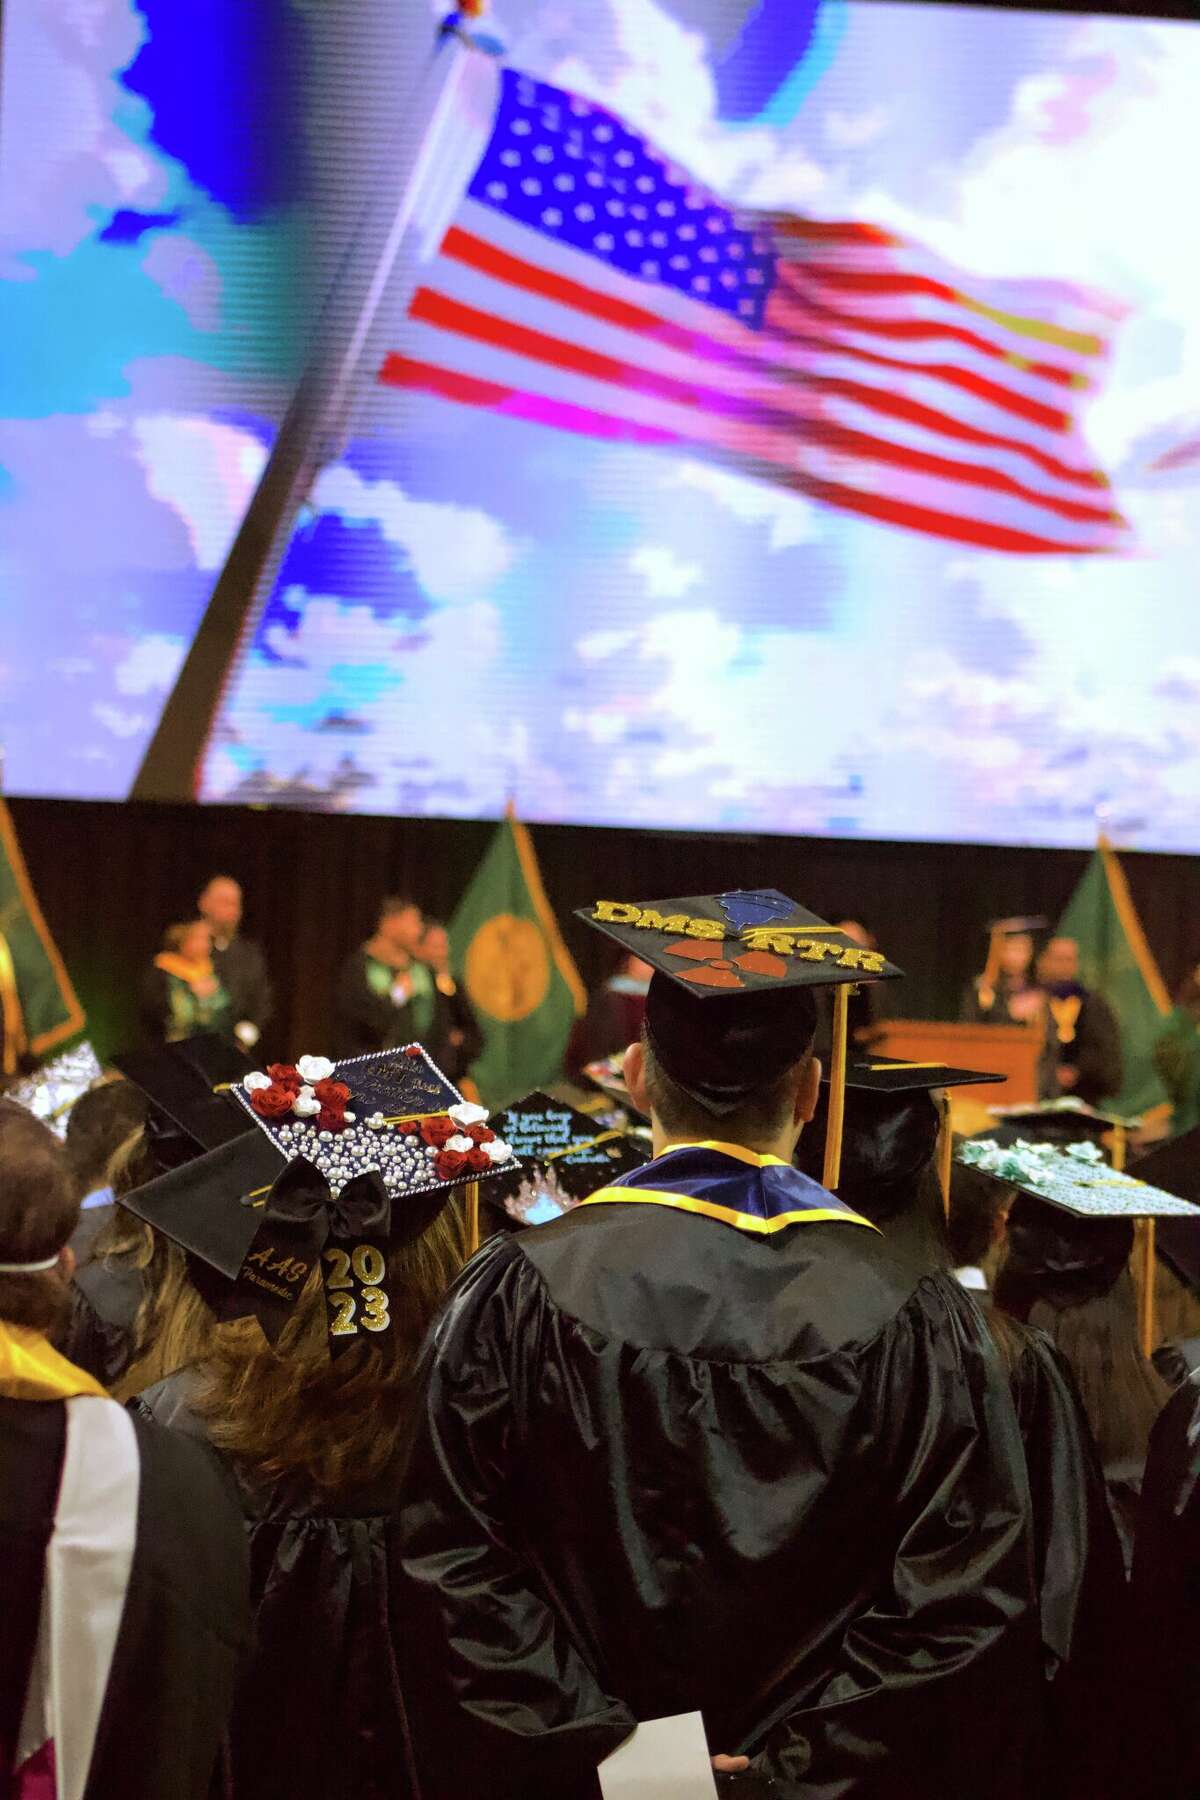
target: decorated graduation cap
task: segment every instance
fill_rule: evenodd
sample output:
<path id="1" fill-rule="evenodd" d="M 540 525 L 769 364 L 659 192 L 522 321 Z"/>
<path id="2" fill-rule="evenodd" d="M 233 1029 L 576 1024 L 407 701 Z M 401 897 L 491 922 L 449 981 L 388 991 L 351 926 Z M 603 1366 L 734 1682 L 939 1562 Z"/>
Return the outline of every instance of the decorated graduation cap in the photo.
<path id="1" fill-rule="evenodd" d="M 1063 1145 L 1073 1142 L 1090 1141 L 1098 1144 L 1108 1138 L 1114 1167 L 1124 1168 L 1128 1132 L 1141 1123 L 1140 1119 L 1098 1109 L 1073 1095 L 1050 1100 L 989 1108 L 996 1125 L 983 1135 L 1003 1143 L 1012 1143 L 1021 1138 L 1030 1141 L 1040 1140 Z"/>
<path id="2" fill-rule="evenodd" d="M 415 1240 L 435 1220 L 456 1187 L 494 1178 L 511 1158 L 509 1147 L 486 1122 L 486 1111 L 464 1099 L 418 1044 L 338 1062 L 316 1056 L 247 1073 L 230 1091 L 250 1130 L 123 1197 L 122 1204 L 187 1251 L 195 1284 L 221 1317 L 256 1316 L 270 1341 L 276 1342 L 316 1266 L 322 1271 L 332 1350 L 335 1354 L 360 1341 L 375 1342 L 389 1329 L 387 1250 Z"/>
<path id="3" fill-rule="evenodd" d="M 935 1158 L 944 1205 L 948 1206 L 950 1170 L 953 1144 L 946 1091 L 955 1087 L 1005 1081 L 1004 1075 L 963 1069 L 939 1063 L 874 1059 L 848 1064 L 845 1074 L 846 1101 L 843 1131 L 841 1192 L 855 1204 L 865 1205 L 874 1223 L 905 1206 L 914 1179 Z M 823 1080 L 818 1112 L 799 1140 L 796 1162 L 806 1173 L 817 1174 L 823 1158 L 831 1092 L 828 1080 Z"/>
<path id="4" fill-rule="evenodd" d="M 14 1101 L 45 1123 L 61 1141 L 65 1136 L 68 1116 L 76 1101 L 103 1078 L 103 1070 L 91 1042 L 84 1041 L 43 1064 L 28 1076 L 10 1085 L 5 1091 L 5 1097 Z"/>
<path id="5" fill-rule="evenodd" d="M 1064 1146 L 1021 1140 L 1007 1146 L 987 1137 L 967 1139 L 957 1150 L 958 1160 L 1017 1192 L 1009 1218 L 1009 1250 L 1002 1303 L 1019 1314 L 1041 1296 L 1062 1307 L 1107 1293 L 1128 1261 L 1134 1244 L 1134 1222 L 1143 1221 L 1140 1295 L 1142 1347 L 1148 1356 L 1154 1346 L 1154 1227 L 1157 1219 L 1200 1220 L 1200 1209 L 1161 1188 L 1108 1165 L 1096 1145 L 1085 1141 Z"/>
<path id="6" fill-rule="evenodd" d="M 846 1010 L 851 985 L 861 981 L 896 978 L 902 973 L 875 949 L 866 948 L 777 890 L 764 888 L 640 903 L 600 900 L 577 915 L 649 963 L 655 971 L 647 997 L 645 1031 L 658 1063 L 677 1085 L 716 1117 L 734 1111 L 752 1092 L 776 1079 L 810 1050 L 816 1019 L 811 988 L 835 988 L 830 1119 L 823 1176 L 827 1187 L 837 1185 L 840 1165 L 842 1098 L 847 1039 Z"/>
<path id="7" fill-rule="evenodd" d="M 606 1186 L 649 1159 L 649 1151 L 631 1137 L 538 1090 L 498 1114 L 492 1122 L 520 1165 L 506 1167 L 488 1189 L 486 1197 L 520 1225 L 538 1225 L 560 1217 L 602 1186 Z"/>
<path id="8" fill-rule="evenodd" d="M 114 1067 L 147 1097 L 147 1134 L 156 1158 L 164 1168 L 174 1167 L 202 1152 L 230 1142 L 250 1129 L 251 1123 L 228 1096 L 251 1069 L 245 1055 L 230 1039 L 210 1032 L 179 1042 L 123 1052 L 113 1057 Z"/>

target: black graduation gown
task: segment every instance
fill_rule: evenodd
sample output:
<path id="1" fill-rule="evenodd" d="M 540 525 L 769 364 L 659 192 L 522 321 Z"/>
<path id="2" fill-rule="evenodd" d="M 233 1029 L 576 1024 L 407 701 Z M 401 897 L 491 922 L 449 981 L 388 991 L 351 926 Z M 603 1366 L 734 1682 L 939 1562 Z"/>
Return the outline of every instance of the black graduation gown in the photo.
<path id="1" fill-rule="evenodd" d="M 1126 1792 L 1140 1800 L 1193 1800 L 1200 1791 L 1200 1432 L 1200 1373 L 1192 1375 L 1166 1404 L 1152 1432 L 1141 1497 L 1132 1579 L 1134 1691 L 1138 1735 L 1131 1749 Z"/>
<path id="2" fill-rule="evenodd" d="M 1066 1093 L 1096 1107 L 1120 1093 L 1123 1079 L 1123 1066 L 1119 1025 L 1112 1009 L 1102 995 L 1080 988 L 1081 1004 L 1071 1043 L 1060 1043 L 1052 1016 L 1047 1011 L 1045 1044 L 1039 1063 L 1038 1073 L 1039 1093 L 1042 1099 L 1059 1099 Z M 1078 1078 L 1074 1087 L 1068 1090 L 1059 1086 L 1055 1070 L 1064 1063 L 1078 1069 Z"/>
<path id="3" fill-rule="evenodd" d="M 108 1388 L 113 1387 L 128 1368 L 135 1352 L 137 1316 L 148 1292 L 147 1271 L 128 1262 L 93 1257 L 94 1240 L 115 1209 L 103 1205 L 84 1215 L 77 1237 L 79 1262 L 72 1280 L 69 1315 L 54 1342 L 69 1361 Z"/>
<path id="4" fill-rule="evenodd" d="M 388 1543 L 398 1471 L 391 1469 L 371 1487 L 329 1500 L 296 1478 L 265 1484 L 234 1469 L 249 1547 L 254 1643 L 239 1675 L 229 1732 L 232 1800 L 417 1800 L 389 1625 Z M 188 1405 L 192 1374 L 185 1368 L 131 1401 L 131 1409 L 189 1436 L 204 1438 L 206 1426 Z"/>
<path id="5" fill-rule="evenodd" d="M 1116 1774 L 1129 1726 L 1128 1691 L 1113 1647 L 1124 1641 L 1128 1626 L 1128 1598 L 1122 1556 L 1096 1446 L 1070 1368 L 1045 1333 L 1004 1320 L 997 1326 L 1020 1345 L 1010 1376 L 1028 1469 L 1034 1525 L 1035 1562 L 1043 1647 L 1042 1729 L 1034 1745 L 1029 1778 L 1021 1790 L 1021 1800 L 1100 1800 L 1120 1792 Z"/>
<path id="6" fill-rule="evenodd" d="M 763 1236 L 665 1205 L 584 1205 L 556 1223 L 487 1243 L 461 1275 L 425 1349 L 412 1451 L 401 1494 L 397 1636 L 425 1800 L 568 1800 L 597 1793 L 594 1767 L 641 1720 L 702 1708 L 712 1752 L 751 1752 L 781 1800 L 958 1800 L 966 1771 L 978 1800 L 1019 1794 L 1038 1706 L 1038 1637 L 1024 1461 L 1008 1384 L 981 1316 L 951 1277 L 908 1272 L 879 1234 L 837 1222 L 806 1222 Z"/>
<path id="7" fill-rule="evenodd" d="M 129 1585 L 85 1791 L 85 1800 L 198 1800 L 220 1788 L 219 1761 L 236 1669 L 247 1639 L 246 1553 L 230 1483 L 211 1452 L 135 1419 L 140 1464 L 137 1533 Z M 8 1798 L 11 1753 L 23 1708 L 38 1623 L 46 1550 L 52 1531 L 65 1443 L 66 1413 L 63 1401 L 0 1399 L 0 1797 Z"/>
<path id="8" fill-rule="evenodd" d="M 223 946 L 213 945 L 212 958 L 215 970 L 229 997 L 232 1023 L 248 1022 L 257 1026 L 261 1034 L 273 1014 L 273 995 L 263 952 L 255 941 L 236 935 Z"/>

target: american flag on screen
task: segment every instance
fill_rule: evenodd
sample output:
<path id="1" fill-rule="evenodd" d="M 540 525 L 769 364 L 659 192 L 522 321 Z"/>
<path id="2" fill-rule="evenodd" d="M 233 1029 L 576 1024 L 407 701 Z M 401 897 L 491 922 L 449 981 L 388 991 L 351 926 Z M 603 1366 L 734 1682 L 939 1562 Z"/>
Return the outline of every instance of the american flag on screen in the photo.
<path id="1" fill-rule="evenodd" d="M 505 69 L 491 139 L 411 303 L 412 336 L 380 368 L 381 381 L 585 436 L 650 445 L 706 458 L 844 510 L 949 541 L 1014 553 L 1095 553 L 1124 549 L 1129 535 L 1106 476 L 1085 444 L 1077 409 L 1101 380 L 1120 309 L 1095 295 L 1059 282 L 967 278 L 916 244 L 868 224 L 738 212 L 721 202 L 610 111 L 551 85 Z"/>

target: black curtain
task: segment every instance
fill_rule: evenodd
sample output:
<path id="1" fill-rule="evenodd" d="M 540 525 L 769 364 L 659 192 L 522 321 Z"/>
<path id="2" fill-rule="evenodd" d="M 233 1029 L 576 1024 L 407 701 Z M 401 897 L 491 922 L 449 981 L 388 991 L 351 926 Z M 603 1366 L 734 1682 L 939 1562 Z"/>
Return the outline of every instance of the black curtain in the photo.
<path id="1" fill-rule="evenodd" d="M 277 988 L 279 1013 L 264 1048 L 273 1054 L 318 1052 L 327 1044 L 331 988 L 340 959 L 370 932 L 378 899 L 390 891 L 411 892 L 431 913 L 448 919 L 485 849 L 495 824 L 195 806 L 12 799 L 10 807 L 41 905 L 87 1008 L 98 1050 L 111 1053 L 136 1036 L 136 986 L 141 970 L 158 949 L 165 925 L 193 914 L 197 892 L 212 873 L 231 873 L 245 886 L 247 932 L 263 943 Z M 762 885 L 779 887 L 829 919 L 854 914 L 866 920 L 907 977 L 886 994 L 886 1011 L 907 1016 L 955 1018 L 964 983 L 983 965 L 986 921 L 1009 913 L 1043 913 L 1056 920 L 1087 862 L 1088 852 L 539 826 L 532 832 L 549 898 L 586 982 L 599 980 L 611 960 L 605 940 L 570 917 L 571 909 L 597 898 L 647 899 Z M 1121 858 L 1150 944 L 1171 989 L 1200 957 L 1196 858 L 1130 852 Z"/>

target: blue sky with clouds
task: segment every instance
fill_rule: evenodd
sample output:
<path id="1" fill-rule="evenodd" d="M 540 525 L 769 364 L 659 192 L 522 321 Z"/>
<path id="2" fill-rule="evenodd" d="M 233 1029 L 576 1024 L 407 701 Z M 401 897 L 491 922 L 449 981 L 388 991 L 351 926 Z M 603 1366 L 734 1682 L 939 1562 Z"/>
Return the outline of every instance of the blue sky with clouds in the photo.
<path id="1" fill-rule="evenodd" d="M 1178 221 L 1189 202 L 1174 177 L 1199 151 L 1200 27 L 939 6 L 683 0 L 509 0 L 496 9 L 514 64 L 608 103 L 730 199 L 884 223 L 980 275 L 1055 276 L 1100 287 L 1129 306 L 1109 384 L 1087 424 L 1138 536 L 1133 557 L 1052 561 L 966 551 L 851 518 L 680 455 L 562 438 L 537 427 L 378 389 L 364 391 L 347 454 L 327 470 L 243 659 L 203 770 L 203 795 L 468 816 L 496 814 L 511 791 L 528 819 L 1088 844 L 1100 812 L 1126 842 L 1194 850 L 1200 840 L 1200 636 L 1193 595 L 1200 548 L 1195 471 L 1154 476 L 1147 448 L 1200 436 L 1200 267 Z M 277 319 L 247 272 L 296 254 L 296 194 L 272 167 L 258 196 L 228 193 L 182 123 L 171 55 L 148 55 L 164 14 L 109 0 L 85 50 L 72 0 L 53 0 L 19 24 L 16 56 L 54 76 L 64 109 L 88 93 L 87 126 L 59 168 L 36 166 L 38 120 L 27 119 L 26 186 L 0 189 L 0 253 L 14 259 L 34 358 L 0 397 L 0 573 L 14 597 L 19 641 L 0 650 L 0 693 L 14 790 L 122 794 L 133 772 L 257 471 L 287 384 Z M 410 10 L 380 8 L 356 34 L 362 81 L 318 99 L 321 195 L 334 225 L 389 171 L 397 96 L 415 76 Z M 120 211 L 178 218 L 115 244 L 103 232 Z M 47 699 L 46 641 L 59 672 Z"/>

